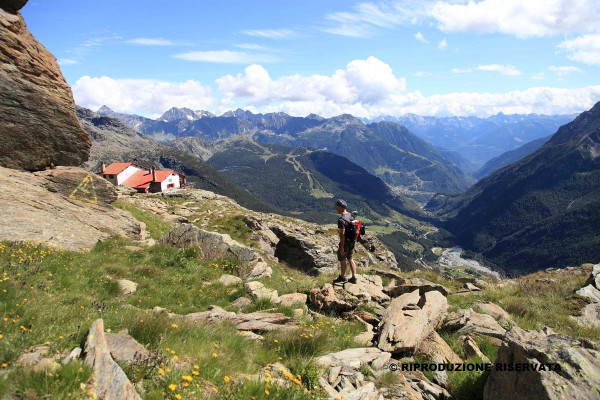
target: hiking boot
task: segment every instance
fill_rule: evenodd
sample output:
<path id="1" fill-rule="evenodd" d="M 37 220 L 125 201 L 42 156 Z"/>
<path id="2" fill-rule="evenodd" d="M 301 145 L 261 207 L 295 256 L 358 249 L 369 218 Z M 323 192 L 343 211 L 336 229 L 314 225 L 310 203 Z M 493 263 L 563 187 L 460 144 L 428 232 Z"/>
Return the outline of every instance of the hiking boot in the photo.
<path id="1" fill-rule="evenodd" d="M 357 282 L 356 276 L 352 276 L 348 281 L 349 283 L 356 284 Z"/>
<path id="2" fill-rule="evenodd" d="M 339 275 L 338 277 L 333 280 L 333 283 L 343 283 L 347 282 L 347 280 L 346 276 Z"/>

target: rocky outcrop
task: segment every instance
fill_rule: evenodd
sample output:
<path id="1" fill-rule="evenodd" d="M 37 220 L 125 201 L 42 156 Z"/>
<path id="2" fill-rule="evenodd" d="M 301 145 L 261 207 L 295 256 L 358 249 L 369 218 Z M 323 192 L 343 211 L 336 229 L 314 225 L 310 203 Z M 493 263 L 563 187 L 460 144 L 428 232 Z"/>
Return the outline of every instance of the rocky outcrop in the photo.
<path id="1" fill-rule="evenodd" d="M 141 399 L 121 368 L 113 359 L 108 348 L 104 332 L 103 320 L 99 319 L 92 323 L 85 345 L 84 350 L 85 355 L 84 362 L 93 368 L 93 391 L 96 398 L 108 400 L 137 400 Z"/>
<path id="2" fill-rule="evenodd" d="M 396 297 L 406 293 L 412 292 L 418 288 L 420 296 L 427 292 L 437 290 L 446 297 L 449 293 L 448 289 L 441 284 L 437 284 L 421 278 L 400 278 L 398 279 L 394 279 L 389 285 L 384 288 L 385 293 L 392 297 Z"/>
<path id="3" fill-rule="evenodd" d="M 210 305 L 208 311 L 189 314 L 181 317 L 190 322 L 199 322 L 212 323 L 226 321 L 234 325 L 238 330 L 243 331 L 264 332 L 276 330 L 294 328 L 300 326 L 300 322 L 296 319 L 290 318 L 280 313 L 257 312 L 246 314 L 237 314 L 233 312 L 228 312 L 218 306 Z"/>
<path id="4" fill-rule="evenodd" d="M 550 365 L 560 365 L 560 372 L 554 367 L 531 371 L 501 371 L 493 368 L 485 386 L 484 395 L 484 400 L 534 400 L 565 399 L 565 398 L 590 400 L 599 398 L 600 376 L 600 346 L 589 341 L 557 334 L 547 328 L 542 331 L 527 331 L 514 326 L 506 335 L 498 352 L 495 364 L 521 364 Z"/>
<path id="5" fill-rule="evenodd" d="M 0 23 L 0 129 L 2 136 L 0 143 L 0 165 L 8 168 L 32 170 L 40 170 L 52 164 L 57 165 L 74 166 L 79 165 L 88 159 L 91 143 L 87 134 L 78 121 L 72 93 L 61 72 L 55 57 L 31 35 L 19 11 L 27 2 L 23 0 L 11 0 L 1 2 Z"/>
<path id="6" fill-rule="evenodd" d="M 272 223 L 268 225 L 278 238 L 275 249 L 274 255 L 280 262 L 284 262 L 292 267 L 313 275 L 334 273 L 340 268 L 335 251 L 338 245 L 338 235 L 326 235 L 324 230 L 302 226 L 302 227 Z M 393 254 L 373 235 L 368 235 L 355 245 L 355 250 L 364 250 L 365 256 L 357 256 L 353 259 L 359 267 L 367 268 L 376 265 L 389 269 L 397 269 L 397 263 Z M 324 229 L 330 226 L 323 226 Z"/>
<path id="7" fill-rule="evenodd" d="M 482 336 L 486 336 L 499 345 L 499 340 L 503 338 L 506 331 L 491 315 L 477 313 L 470 309 L 462 309 L 457 312 L 450 313 L 446 318 L 443 325 L 443 329 L 453 330 L 457 330 L 460 335 Z"/>
<path id="8" fill-rule="evenodd" d="M 235 258 L 239 261 L 240 265 L 241 274 L 244 279 L 248 275 L 254 278 L 259 277 L 267 277 L 271 275 L 272 271 L 266 264 L 262 257 L 249 247 L 243 245 L 232 239 L 229 235 L 203 230 L 191 224 L 184 223 L 176 227 L 161 239 L 161 244 L 179 248 L 196 248 L 198 251 L 198 257 L 207 260 Z M 260 269 L 261 273 L 256 272 Z"/>
<path id="9" fill-rule="evenodd" d="M 591 326 L 596 327 L 600 327 L 600 264 L 597 264 L 592 267 L 592 271 L 584 286 L 575 293 L 578 295 L 587 298 L 589 302 L 582 310 L 580 316 L 574 318 L 580 325 L 588 327 Z"/>
<path id="10" fill-rule="evenodd" d="M 420 296 L 418 288 L 414 292 L 404 294 L 392 300 L 379 325 L 380 334 L 378 344 L 380 349 L 394 353 L 411 352 L 428 336 L 432 333 L 437 325 L 444 317 L 447 311 L 448 305 L 446 298 L 438 291 L 427 292 Z"/>
<path id="11" fill-rule="evenodd" d="M 437 332 L 433 331 L 430 335 L 425 338 L 418 346 L 416 353 L 425 356 L 428 360 L 432 360 L 436 357 L 440 357 L 442 363 L 462 363 L 462 360 L 438 334 Z"/>
<path id="12" fill-rule="evenodd" d="M 32 173 L 0 167 L 0 201 L 2 214 L 11 218 L 4 218 L 0 227 L 0 240 L 21 240 L 41 243 L 62 249 L 73 250 L 91 249 L 97 242 L 115 236 L 124 236 L 136 240 L 141 240 L 143 233 L 140 223 L 127 212 L 108 206 L 117 197 L 111 184 L 102 178 L 76 167 L 64 167 Z"/>

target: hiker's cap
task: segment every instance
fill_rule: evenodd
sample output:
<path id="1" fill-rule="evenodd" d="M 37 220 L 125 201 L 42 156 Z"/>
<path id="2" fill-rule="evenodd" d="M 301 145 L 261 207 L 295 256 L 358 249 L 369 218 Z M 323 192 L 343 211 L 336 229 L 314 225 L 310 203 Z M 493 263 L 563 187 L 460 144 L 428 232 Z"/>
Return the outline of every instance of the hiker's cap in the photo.
<path id="1" fill-rule="evenodd" d="M 341 199 L 338 199 L 335 203 L 336 208 L 337 206 L 341 207 L 345 209 L 347 208 L 347 205 L 345 201 Z"/>

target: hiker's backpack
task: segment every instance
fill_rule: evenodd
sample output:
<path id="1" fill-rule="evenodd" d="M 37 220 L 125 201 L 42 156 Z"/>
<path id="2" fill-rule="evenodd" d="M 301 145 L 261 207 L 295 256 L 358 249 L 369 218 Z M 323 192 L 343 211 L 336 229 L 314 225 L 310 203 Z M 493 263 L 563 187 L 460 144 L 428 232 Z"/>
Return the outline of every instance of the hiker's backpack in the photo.
<path id="1" fill-rule="evenodd" d="M 347 230 L 346 237 L 347 237 L 349 241 L 353 242 L 358 241 L 360 235 L 364 235 L 365 233 L 365 228 L 361 220 L 359 220 L 353 219 L 349 224 Z"/>

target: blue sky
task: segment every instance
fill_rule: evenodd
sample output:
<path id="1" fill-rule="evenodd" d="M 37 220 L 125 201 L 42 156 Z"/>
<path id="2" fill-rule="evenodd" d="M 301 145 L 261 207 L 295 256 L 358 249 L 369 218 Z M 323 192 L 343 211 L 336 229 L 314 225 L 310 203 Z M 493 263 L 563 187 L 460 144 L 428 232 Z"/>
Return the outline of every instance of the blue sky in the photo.
<path id="1" fill-rule="evenodd" d="M 155 117 L 173 106 L 210 110 L 218 114 L 239 107 L 263 112 L 284 111 L 294 115 L 316 114 L 331 116 L 346 112 L 359 116 L 398 115 L 411 112 L 423 115 L 491 115 L 501 111 L 507 113 L 571 113 L 586 110 L 600 99 L 600 3 L 596 0 L 555 0 L 411 1 L 352 2 L 348 1 L 230 1 L 154 0 L 101 1 L 77 0 L 31 0 L 21 11 L 31 32 L 56 56 L 78 104 L 95 109 L 104 104 L 118 111 Z"/>

